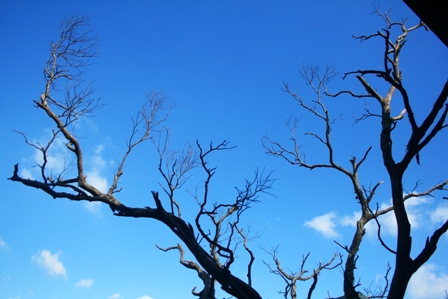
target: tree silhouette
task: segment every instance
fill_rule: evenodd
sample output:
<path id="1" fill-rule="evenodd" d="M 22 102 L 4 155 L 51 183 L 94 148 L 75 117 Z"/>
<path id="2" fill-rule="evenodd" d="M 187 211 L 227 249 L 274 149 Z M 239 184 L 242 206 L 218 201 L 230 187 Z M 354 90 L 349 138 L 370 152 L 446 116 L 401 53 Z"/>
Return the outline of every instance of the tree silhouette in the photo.
<path id="1" fill-rule="evenodd" d="M 245 180 L 242 187 L 236 187 L 234 199 L 223 202 L 212 202 L 210 194 L 217 168 L 210 165 L 210 157 L 234 148 L 225 140 L 217 144 L 211 142 L 206 146 L 197 141 L 178 152 L 169 149 L 170 131 L 163 126 L 173 107 L 162 92 L 153 92 L 147 95 L 147 101 L 133 119 L 125 150 L 113 176 L 111 187 L 104 193 L 98 187 L 88 183 L 84 167 L 82 144 L 74 132 L 78 120 L 91 116 L 103 105 L 95 96 L 93 84 L 84 80 L 84 71 L 96 54 L 97 40 L 89 25 L 87 17 L 65 19 L 61 24 L 59 41 L 51 43 L 49 58 L 44 69 L 45 90 L 34 103 L 52 122 L 54 126 L 47 144 L 29 141 L 25 133 L 19 132 L 27 144 L 40 152 L 43 161 L 39 164 L 40 176 L 37 180 L 20 177 L 18 164 L 14 165 L 13 175 L 8 179 L 43 191 L 55 199 L 64 199 L 104 203 L 109 206 L 113 214 L 118 217 L 149 218 L 164 224 L 181 242 L 165 248 L 156 245 L 162 251 L 178 251 L 183 266 L 196 272 L 205 287 L 200 291 L 192 289 L 192 294 L 202 299 L 214 299 L 216 282 L 227 294 L 240 299 L 253 299 L 262 298 L 252 284 L 252 268 L 255 257 L 249 245 L 251 231 L 240 226 L 245 212 L 259 202 L 259 196 L 270 192 L 274 179 L 263 170 L 255 170 L 253 178 Z M 355 277 L 356 263 L 367 223 L 374 220 L 378 227 L 378 237 L 384 248 L 395 255 L 395 266 L 389 282 L 389 266 L 385 276 L 386 285 L 376 292 L 370 292 L 370 298 L 403 298 L 409 281 L 414 273 L 426 262 L 436 250 L 439 239 L 448 229 L 448 220 L 433 232 L 415 258 L 411 257 L 412 240 L 410 223 L 404 201 L 446 190 L 447 180 L 435 184 L 424 192 L 404 193 L 403 177 L 413 158 L 420 164 L 420 154 L 442 129 L 446 128 L 448 82 L 443 86 L 439 96 L 431 104 L 433 109 L 426 115 L 417 119 L 411 99 L 402 80 L 399 59 L 409 34 L 425 26 L 422 22 L 412 27 L 407 27 L 405 21 L 393 22 L 387 12 L 383 14 L 376 11 L 386 22 L 385 28 L 373 34 L 353 37 L 361 41 L 379 39 L 384 45 L 382 65 L 379 69 L 358 70 L 345 73 L 343 79 L 354 75 L 366 92 L 361 95 L 348 89 L 331 94 L 327 86 L 338 74 L 328 65 L 322 73 L 317 66 L 305 66 L 301 74 L 303 80 L 316 94 L 317 99 L 310 102 L 303 98 L 285 82 L 284 89 L 298 104 L 300 109 L 318 119 L 323 125 L 323 133 L 313 132 L 306 133 L 315 139 L 326 149 L 327 157 L 322 163 L 308 163 L 303 154 L 296 132 L 297 122 L 289 122 L 292 145 L 286 146 L 267 137 L 263 137 L 263 145 L 268 154 L 282 158 L 291 164 L 311 170 L 324 168 L 333 170 L 348 178 L 361 211 L 350 246 L 335 241 L 347 254 L 344 264 L 340 253 L 335 253 L 329 261 L 319 262 L 311 272 L 304 267 L 310 254 L 303 255 L 300 270 L 296 272 L 286 271 L 280 262 L 277 247 L 267 251 L 276 266 L 265 262 L 268 271 L 282 278 L 286 288 L 280 292 L 285 298 L 298 298 L 296 285 L 297 281 L 312 281 L 306 298 L 311 298 L 320 274 L 325 270 L 331 270 L 343 264 L 343 289 L 346 298 L 352 299 L 361 297 Z M 372 148 L 368 147 L 361 157 L 352 157 L 346 167 L 335 158 L 332 132 L 333 120 L 325 104 L 324 98 L 338 98 L 346 95 L 356 98 L 370 98 L 376 100 L 378 112 L 367 110 L 357 121 L 376 118 L 381 129 L 380 142 L 382 159 L 391 185 L 392 205 L 382 209 L 372 206 L 372 200 L 383 181 L 376 182 L 373 187 L 366 188 L 361 182 L 359 171 L 369 157 Z M 139 145 L 151 142 L 159 158 L 158 169 L 161 176 L 160 190 L 151 192 L 152 206 L 133 207 L 120 200 L 120 183 L 128 158 Z M 193 170 L 200 172 L 203 177 L 201 187 L 191 193 L 198 206 L 195 216 L 188 222 L 182 214 L 182 206 L 176 199 L 176 194 L 190 177 Z M 394 212 L 398 227 L 397 243 L 395 247 L 386 244 L 381 237 L 381 215 Z M 63 170 L 55 174 L 48 166 L 49 151 L 58 140 L 63 140 L 67 158 Z M 399 156 L 393 147 L 393 129 L 407 121 L 410 126 L 406 151 Z M 236 260 L 236 249 L 245 252 L 247 272 L 245 279 L 236 276 L 230 271 Z M 370 82 L 370 78 L 380 79 L 389 86 L 386 95 L 381 95 Z M 398 95 L 405 109 L 394 115 L 391 104 L 393 97 Z M 185 260 L 185 249 L 193 255 L 194 260 Z"/>
<path id="2" fill-rule="evenodd" d="M 133 119 L 129 137 L 126 143 L 126 149 L 113 177 L 111 186 L 104 194 L 98 187 L 88 183 L 85 171 L 82 146 L 74 131 L 77 121 L 90 115 L 101 107 L 99 100 L 93 97 L 94 89 L 91 84 L 84 81 L 83 72 L 96 54 L 96 38 L 89 25 L 87 17 L 65 19 L 61 24 L 60 40 L 51 44 L 49 59 L 44 70 L 45 88 L 39 100 L 34 101 L 35 105 L 51 119 L 55 127 L 47 144 L 34 143 L 29 141 L 25 133 L 19 132 L 24 138 L 26 143 L 39 151 L 42 157 L 39 180 L 24 178 L 19 175 L 19 164 L 14 165 L 13 175 L 8 179 L 43 191 L 55 199 L 67 199 L 75 201 L 101 202 L 108 205 L 115 216 L 153 219 L 162 223 L 172 231 L 193 255 L 196 261 L 184 260 L 184 250 L 181 244 L 165 248 L 158 247 L 162 251 L 178 250 L 180 254 L 180 264 L 196 272 L 204 285 L 204 289 L 198 292 L 193 287 L 192 294 L 202 299 L 215 297 L 215 282 L 219 283 L 222 289 L 230 295 L 240 299 L 262 298 L 252 286 L 252 265 L 255 258 L 247 243 L 250 239 L 249 232 L 239 225 L 245 211 L 258 202 L 258 196 L 269 191 L 274 181 L 265 171 L 256 170 L 252 179 L 246 180 L 242 188 L 236 187 L 236 197 L 228 202 L 212 203 L 209 194 L 216 168 L 209 165 L 208 158 L 218 152 L 233 149 L 226 140 L 216 145 L 212 143 L 205 147 L 197 141 L 195 145 L 187 145 L 183 151 L 177 152 L 169 149 L 170 131 L 164 128 L 163 124 L 169 115 L 172 107 L 162 92 L 153 92 L 147 95 L 147 101 Z M 119 185 L 128 158 L 136 147 L 145 142 L 152 142 L 159 156 L 159 171 L 164 182 L 161 186 L 164 197 L 156 191 L 152 191 L 153 206 L 131 207 L 120 201 L 118 196 L 121 189 Z M 183 219 L 180 204 L 176 201 L 175 192 L 181 188 L 189 177 L 192 170 L 199 168 L 205 176 L 201 189 L 192 194 L 197 203 L 198 209 L 195 217 L 190 223 Z M 56 174 L 48 167 L 49 150 L 60 137 L 64 142 L 68 156 L 73 157 L 74 165 L 67 162 L 61 172 Z M 230 268 L 234 263 L 236 250 L 240 244 L 249 255 L 246 282 L 231 273 Z M 313 271 L 315 277 L 324 267 L 319 267 Z M 61 100 L 60 86 L 66 86 Z"/>
<path id="3" fill-rule="evenodd" d="M 321 163 L 311 164 L 307 163 L 295 133 L 297 126 L 296 122 L 289 123 L 291 134 L 292 147 L 287 147 L 265 136 L 263 142 L 266 152 L 271 155 L 281 157 L 291 164 L 311 170 L 322 168 L 332 169 L 346 176 L 352 185 L 356 202 L 360 205 L 361 214 L 357 222 L 355 232 L 350 246 L 344 246 L 335 241 L 347 254 L 344 270 L 344 296 L 349 299 L 359 298 L 354 272 L 361 242 L 365 233 L 366 224 L 373 219 L 378 225 L 378 237 L 381 243 L 387 250 L 395 255 L 395 266 L 388 293 L 389 281 L 386 274 L 386 287 L 376 294 L 372 294 L 371 298 L 385 297 L 390 298 L 403 298 L 409 281 L 414 273 L 435 253 L 440 236 L 448 230 L 448 220 L 428 237 L 424 248 L 415 258 L 411 258 L 411 226 L 404 202 L 409 199 L 429 195 L 438 190 L 446 190 L 447 180 L 437 183 L 424 192 L 413 192 L 406 194 L 403 187 L 403 177 L 413 158 L 419 164 L 419 154 L 441 130 L 447 127 L 446 118 L 448 111 L 447 97 L 448 93 L 448 81 L 442 88 L 439 96 L 432 104 L 432 110 L 423 119 L 422 123 L 418 124 L 411 101 L 403 82 L 399 61 L 400 56 L 409 34 L 420 28 L 426 28 L 423 22 L 408 28 L 404 20 L 397 22 L 391 21 L 390 10 L 383 13 L 376 9 L 377 15 L 383 18 L 386 24 L 382 30 L 370 35 L 352 36 L 357 40 L 364 41 L 379 38 L 384 45 L 382 69 L 360 70 L 344 73 L 343 79 L 354 74 L 365 90 L 366 94 L 358 94 L 350 90 L 339 91 L 335 94 L 329 93 L 327 86 L 337 74 L 329 65 L 322 73 L 318 66 L 305 66 L 300 76 L 316 95 L 317 99 L 309 102 L 303 99 L 285 83 L 283 88 L 299 105 L 302 110 L 323 122 L 324 134 L 310 132 L 305 134 L 315 138 L 323 145 L 327 152 L 327 160 Z M 354 156 L 349 160 L 349 167 L 345 167 L 335 160 L 331 134 L 334 121 L 324 103 L 324 97 L 336 98 L 344 95 L 348 95 L 355 98 L 374 98 L 379 105 L 379 112 L 366 111 L 357 121 L 376 117 L 381 127 L 380 144 L 383 162 L 388 173 L 391 186 L 392 205 L 382 209 L 371 207 L 371 203 L 377 189 L 384 181 L 379 181 L 371 188 L 366 188 L 360 183 L 359 170 L 368 157 L 372 147 L 368 148 L 360 159 Z M 379 217 L 393 210 L 397 221 L 398 231 L 396 249 L 391 249 L 381 238 Z M 406 150 L 400 161 L 393 151 L 393 129 L 407 119 L 411 127 Z M 387 94 L 383 96 L 367 81 L 367 77 L 379 78 L 389 86 Z M 391 103 L 396 90 L 401 98 L 404 109 L 394 116 Z"/>

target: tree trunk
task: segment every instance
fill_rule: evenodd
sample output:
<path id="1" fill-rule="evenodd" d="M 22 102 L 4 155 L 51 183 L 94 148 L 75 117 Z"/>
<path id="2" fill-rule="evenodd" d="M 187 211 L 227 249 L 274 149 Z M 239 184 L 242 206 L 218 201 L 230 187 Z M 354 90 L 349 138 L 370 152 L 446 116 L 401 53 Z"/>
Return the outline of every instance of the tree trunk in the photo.
<path id="1" fill-rule="evenodd" d="M 365 222 L 363 218 L 357 222 L 357 227 L 356 232 L 353 238 L 349 251 L 345 265 L 344 274 L 344 283 L 343 287 L 344 291 L 344 294 L 347 299 L 359 299 L 358 293 L 355 289 L 354 285 L 355 283 L 354 271 L 356 267 L 356 257 L 364 234 L 364 230 Z"/>
<path id="2" fill-rule="evenodd" d="M 394 208 L 394 212 L 397 223 L 397 244 L 395 269 L 387 299 L 400 299 L 404 298 L 408 283 L 411 277 L 414 272 L 412 259 L 410 257 L 412 243 L 411 232 L 411 227 L 404 204 L 403 197 L 402 176 L 403 172 L 400 168 L 401 164 L 396 164 L 393 170 L 389 172 L 391 180 L 392 194 L 392 199 Z"/>

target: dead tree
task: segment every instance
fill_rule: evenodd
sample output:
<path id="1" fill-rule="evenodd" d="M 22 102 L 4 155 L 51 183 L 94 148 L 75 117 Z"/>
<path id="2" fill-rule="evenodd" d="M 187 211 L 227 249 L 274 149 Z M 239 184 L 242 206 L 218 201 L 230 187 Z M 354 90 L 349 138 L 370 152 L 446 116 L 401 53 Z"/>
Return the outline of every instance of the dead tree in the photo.
<path id="1" fill-rule="evenodd" d="M 64 199 L 79 201 L 101 202 L 109 206 L 115 216 L 153 219 L 164 224 L 174 233 L 193 255 L 196 261 L 185 261 L 183 257 L 183 248 L 180 244 L 173 248 L 179 250 L 182 264 L 196 271 L 204 283 L 204 289 L 200 292 L 192 292 L 201 298 L 214 298 L 214 281 L 220 284 L 222 289 L 230 295 L 240 299 L 256 299 L 261 297 L 251 285 L 251 268 L 254 258 L 246 242 L 244 247 L 249 254 L 247 282 L 231 274 L 230 267 L 235 261 L 235 244 L 240 244 L 237 235 L 248 241 L 239 223 L 243 213 L 258 201 L 258 196 L 270 189 L 273 181 L 270 176 L 257 171 L 253 179 L 247 180 L 243 188 L 237 188 L 235 199 L 227 203 L 213 203 L 209 197 L 212 178 L 217 168 L 208 166 L 208 159 L 214 153 L 231 148 L 226 141 L 204 148 L 197 141 L 195 150 L 191 147 L 180 153 L 170 152 L 166 143 L 160 144 L 156 136 L 163 131 L 162 125 L 168 116 L 170 107 L 162 93 L 153 93 L 149 95 L 145 104 L 134 119 L 126 149 L 113 177 L 111 186 L 106 193 L 101 192 L 98 188 L 88 183 L 84 168 L 83 153 L 81 143 L 74 133 L 74 126 L 78 120 L 87 116 L 101 106 L 93 96 L 94 89 L 83 81 L 83 70 L 95 53 L 96 37 L 91 33 L 87 17 L 68 19 L 62 22 L 60 39 L 50 46 L 50 57 L 44 70 L 45 88 L 39 99 L 34 101 L 35 105 L 51 119 L 55 127 L 47 144 L 34 143 L 29 141 L 24 133 L 19 133 L 24 137 L 27 144 L 41 152 L 42 163 L 38 165 L 40 169 L 40 178 L 36 180 L 20 177 L 18 164 L 14 165 L 13 175 L 8 179 L 43 191 L 55 199 Z M 121 202 L 117 196 L 121 189 L 119 182 L 124 173 L 124 167 L 129 156 L 136 147 L 147 141 L 153 141 L 160 155 L 159 169 L 164 180 L 162 187 L 165 192 L 165 201 L 156 190 L 152 192 L 153 207 L 132 207 Z M 189 171 L 196 167 L 201 167 L 205 177 L 201 194 L 197 193 L 198 212 L 191 225 L 182 218 L 180 205 L 175 199 L 175 191 L 181 187 L 189 177 Z M 48 167 L 48 152 L 58 138 L 64 141 L 68 156 L 73 158 L 73 165 L 68 163 L 61 173 L 53 173 Z M 165 209 L 163 202 L 170 208 Z M 214 233 L 209 233 L 211 227 Z"/>
<path id="2" fill-rule="evenodd" d="M 345 297 L 351 299 L 358 298 L 354 273 L 358 254 L 367 222 L 393 210 L 399 226 L 396 249 L 391 249 L 382 241 L 379 233 L 381 243 L 396 256 L 396 261 L 393 276 L 387 298 L 403 298 L 410 278 L 429 258 L 436 250 L 438 240 L 448 229 L 448 220 L 428 238 L 424 248 L 416 258 L 411 257 L 411 229 L 404 202 L 409 198 L 429 195 L 438 190 L 445 190 L 448 180 L 437 184 L 421 193 L 412 192 L 404 196 L 403 175 L 414 157 L 419 164 L 419 154 L 428 143 L 446 126 L 448 83 L 443 86 L 439 96 L 433 103 L 433 108 L 420 125 L 416 121 L 409 96 L 403 84 L 399 64 L 399 57 L 409 33 L 425 25 L 422 23 L 408 29 L 404 22 L 391 22 L 389 13 L 379 14 L 386 22 L 386 27 L 373 35 L 354 37 L 362 41 L 378 38 L 382 39 L 385 46 L 383 57 L 383 69 L 375 70 L 360 70 L 344 74 L 343 79 L 350 75 L 355 75 L 366 91 L 366 94 L 357 94 L 349 90 L 341 91 L 335 94 L 328 93 L 327 85 L 337 74 L 329 67 L 321 74 L 318 67 L 305 67 L 301 74 L 305 82 L 317 94 L 317 99 L 309 103 L 302 98 L 285 83 L 285 91 L 295 99 L 301 108 L 323 122 L 324 134 L 313 132 L 305 133 L 315 138 L 327 149 L 327 162 L 315 164 L 307 163 L 295 134 L 297 122 L 290 124 L 292 147 L 287 147 L 265 136 L 262 142 L 268 154 L 281 157 L 291 164 L 309 169 L 324 168 L 334 169 L 347 177 L 351 183 L 355 194 L 355 200 L 360 204 L 361 216 L 357 222 L 356 229 L 350 246 L 344 246 L 338 243 L 348 253 L 344 270 L 344 289 Z M 380 116 L 381 133 L 380 144 L 382 159 L 389 175 L 393 205 L 383 210 L 372 209 L 370 205 L 377 189 L 383 181 L 378 181 L 372 189 L 363 187 L 359 180 L 358 171 L 370 153 L 370 146 L 361 158 L 351 157 L 349 167 L 344 167 L 335 160 L 331 131 L 333 120 L 323 101 L 323 96 L 336 97 L 346 94 L 356 98 L 374 98 L 379 104 L 381 112 L 376 114 L 369 111 L 359 119 Z M 392 131 L 399 122 L 405 119 L 405 113 L 411 126 L 407 149 L 400 161 L 396 162 L 392 150 Z M 387 95 L 383 97 L 366 80 L 367 75 L 381 78 L 390 86 Z M 391 99 L 397 89 L 403 101 L 404 109 L 395 116 L 392 116 Z M 392 40 L 391 35 L 394 28 L 402 30 L 396 40 Z"/>
<path id="3" fill-rule="evenodd" d="M 171 207 L 175 206 L 176 210 L 171 212 L 181 218 L 180 205 L 174 200 L 174 191 L 182 185 L 185 179 L 184 175 L 193 167 L 198 166 L 206 173 L 202 191 L 197 190 L 192 195 L 196 200 L 199 208 L 194 221 L 194 225 L 198 232 L 195 239 L 198 243 L 209 249 L 209 258 L 221 269 L 230 272 L 230 267 L 235 261 L 235 252 L 241 243 L 249 256 L 247 268 L 247 287 L 252 287 L 252 266 L 255 258 L 248 245 L 249 237 L 249 232 L 245 233 L 240 225 L 242 214 L 258 201 L 258 194 L 265 192 L 271 187 L 273 180 L 262 172 L 256 171 L 253 180 L 246 180 L 244 188 L 236 188 L 237 194 L 234 201 L 228 203 L 216 202 L 210 202 L 209 194 L 211 186 L 211 181 L 216 169 L 208 166 L 206 157 L 216 151 L 231 149 L 233 148 L 228 146 L 228 142 L 225 141 L 215 147 L 211 143 L 208 148 L 204 148 L 196 141 L 198 152 L 192 152 L 192 148 L 188 147 L 180 156 L 170 153 L 164 168 L 159 163 L 159 170 L 165 179 L 168 187 L 163 189 L 170 200 Z M 220 281 L 209 273 L 198 259 L 199 264 L 184 259 L 184 251 L 181 244 L 165 248 L 157 246 L 160 250 L 167 251 L 175 249 L 179 251 L 181 264 L 188 268 L 196 271 L 204 284 L 204 289 L 197 293 L 195 287 L 191 292 L 202 299 L 214 298 L 214 289 L 215 281 Z M 166 150 L 166 141 L 161 151 L 158 146 L 161 156 Z M 192 231 L 193 226 L 188 224 Z M 227 289 L 222 288 L 231 295 Z"/>
<path id="4" fill-rule="evenodd" d="M 180 263 L 187 268 L 193 270 L 197 272 L 198 276 L 202 281 L 205 287 L 200 292 L 196 292 L 196 286 L 192 290 L 192 294 L 196 296 L 200 299 L 215 299 L 215 280 L 199 265 L 195 262 L 191 260 L 184 260 L 185 253 L 181 244 L 178 243 L 176 246 L 172 246 L 167 248 L 162 248 L 156 245 L 158 249 L 159 249 L 165 252 L 176 249 L 179 251 L 180 257 Z"/>
<path id="5" fill-rule="evenodd" d="M 335 253 L 329 261 L 325 262 L 320 261 L 315 269 L 310 272 L 304 268 L 310 254 L 302 255 L 302 260 L 299 272 L 286 271 L 282 266 L 278 257 L 278 247 L 269 250 L 265 250 L 271 257 L 275 264 L 275 268 L 268 263 L 264 262 L 268 268 L 271 273 L 276 275 L 282 278 L 285 283 L 285 287 L 284 291 L 279 291 L 280 295 L 281 293 L 285 299 L 289 297 L 292 299 L 297 299 L 297 288 L 296 283 L 299 281 L 304 281 L 313 280 L 309 288 L 308 293 L 306 298 L 311 299 L 314 291 L 318 282 L 318 278 L 320 274 L 323 270 L 332 270 L 338 267 L 342 264 L 342 254 Z M 334 264 L 336 257 L 340 257 L 340 261 L 338 263 Z"/>
<path id="6" fill-rule="evenodd" d="M 378 70 L 360 70 L 344 74 L 346 76 L 354 74 L 366 91 L 366 95 L 377 100 L 381 108 L 381 126 L 380 145 L 384 164 L 388 173 L 391 186 L 393 209 L 397 223 L 398 231 L 396 248 L 395 267 L 388 296 L 388 298 L 403 298 L 408 284 L 412 276 L 432 255 L 436 250 L 439 239 L 448 229 L 448 220 L 433 233 L 431 237 L 427 238 L 425 246 L 415 258 L 411 258 L 411 227 L 404 203 L 403 177 L 409 165 L 413 159 L 419 164 L 419 154 L 433 139 L 441 130 L 447 127 L 446 118 L 448 111 L 447 97 L 448 93 L 448 80 L 444 84 L 438 97 L 433 103 L 431 111 L 424 117 L 422 123 L 418 124 L 412 106 L 411 100 L 403 83 L 399 62 L 400 54 L 409 33 L 421 27 L 425 27 L 422 22 L 412 27 L 406 27 L 405 20 L 398 22 L 391 22 L 390 14 L 386 13 L 381 15 L 386 22 L 386 26 L 383 30 L 371 35 L 354 37 L 360 40 L 368 40 L 372 38 L 379 38 L 383 41 L 385 46 L 383 56 L 383 68 Z M 401 158 L 401 161 L 397 161 L 393 154 L 392 131 L 399 121 L 406 119 L 400 115 L 407 114 L 407 119 L 411 127 L 406 151 Z M 381 78 L 390 86 L 388 93 L 384 97 L 377 93 L 365 77 L 372 75 Z M 396 89 L 403 102 L 404 110 L 396 117 L 392 116 L 391 102 Z M 397 28 L 402 31 L 395 40 L 390 36 L 393 28 Z M 446 181 L 440 186 L 435 186 L 434 190 L 443 188 L 448 181 Z"/>
<path id="7" fill-rule="evenodd" d="M 322 75 L 318 66 L 313 67 L 304 67 L 301 73 L 301 77 L 305 82 L 315 93 L 317 98 L 309 104 L 303 99 L 285 83 L 284 90 L 296 100 L 301 108 L 323 122 L 324 129 L 324 133 L 309 132 L 305 134 L 316 138 L 326 148 L 328 161 L 323 163 L 315 164 L 311 164 L 307 163 L 296 135 L 297 124 L 296 120 L 289 122 L 289 128 L 291 132 L 290 138 L 293 144 L 291 149 L 265 136 L 263 140 L 263 144 L 268 154 L 281 157 L 291 164 L 306 168 L 311 170 L 321 168 L 327 168 L 332 169 L 346 176 L 352 185 L 355 196 L 355 200 L 359 203 L 361 211 L 361 215 L 357 222 L 355 231 L 350 246 L 343 246 L 336 241 L 347 253 L 344 268 L 344 292 L 346 297 L 350 299 L 358 298 L 357 285 L 354 273 L 362 240 L 365 233 L 365 227 L 368 222 L 378 216 L 386 213 L 392 210 L 392 207 L 372 213 L 369 205 L 382 181 L 377 182 L 372 189 L 365 188 L 360 182 L 358 173 L 363 163 L 367 158 L 371 148 L 370 146 L 359 160 L 354 155 L 349 162 L 349 168 L 343 166 L 337 162 L 334 156 L 334 150 L 331 140 L 331 129 L 334 121 L 331 117 L 330 112 L 325 106 L 323 99 L 326 95 L 326 87 L 337 74 L 331 67 L 327 66 Z"/>

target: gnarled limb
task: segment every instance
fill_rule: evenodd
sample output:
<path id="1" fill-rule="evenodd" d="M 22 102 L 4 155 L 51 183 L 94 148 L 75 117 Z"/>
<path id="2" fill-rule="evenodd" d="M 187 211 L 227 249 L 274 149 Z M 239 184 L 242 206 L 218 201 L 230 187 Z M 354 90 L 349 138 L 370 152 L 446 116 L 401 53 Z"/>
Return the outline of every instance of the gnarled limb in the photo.
<path id="1" fill-rule="evenodd" d="M 196 293 L 196 287 L 193 287 L 192 294 L 202 299 L 215 299 L 214 283 L 215 283 L 212 277 L 202 269 L 202 267 L 193 261 L 184 259 L 185 253 L 181 244 L 177 244 L 177 246 L 172 246 L 167 248 L 163 248 L 157 245 L 155 246 L 160 250 L 165 252 L 176 249 L 179 251 L 180 257 L 180 263 L 187 268 L 194 270 L 198 273 L 198 277 L 203 281 L 204 287 L 202 291 Z"/>
<path id="2" fill-rule="evenodd" d="M 354 272 L 356 268 L 356 262 L 362 239 L 365 233 L 365 226 L 374 216 L 370 210 L 369 205 L 373 198 L 377 189 L 382 183 L 382 181 L 378 182 L 370 191 L 362 186 L 359 180 L 359 169 L 365 161 L 370 153 L 371 147 L 369 147 L 359 161 L 354 155 L 350 160 L 349 168 L 343 166 L 336 161 L 333 145 L 331 141 L 331 132 L 334 121 L 331 117 L 329 110 L 325 106 L 323 97 L 328 96 L 327 85 L 334 77 L 335 73 L 333 69 L 328 67 L 325 70 L 323 76 L 315 73 L 320 71 L 318 67 L 309 67 L 303 69 L 301 77 L 304 79 L 307 85 L 311 86 L 317 97 L 317 98 L 309 103 L 300 97 L 296 92 L 291 90 L 285 83 L 285 91 L 293 97 L 298 103 L 300 107 L 323 122 L 323 134 L 312 132 L 304 133 L 315 138 L 323 145 L 327 152 L 327 162 L 311 164 L 305 160 L 305 155 L 301 151 L 300 145 L 295 133 L 297 126 L 297 122 L 289 126 L 291 133 L 292 150 L 290 150 L 279 143 L 270 139 L 266 135 L 263 139 L 263 145 L 266 150 L 267 154 L 283 158 L 291 164 L 306 168 L 311 170 L 319 168 L 324 168 L 333 169 L 345 175 L 350 181 L 352 185 L 356 200 L 360 205 L 361 211 L 361 215 L 356 224 L 356 230 L 353 236 L 350 246 L 342 246 L 348 253 L 345 263 L 344 272 L 344 292 L 346 297 L 351 299 L 358 297 L 358 292 L 355 290 L 356 286 Z M 376 212 L 380 214 L 388 212 L 385 210 Z M 316 79 L 318 82 L 311 81 Z"/>
<path id="3" fill-rule="evenodd" d="M 388 298 L 403 298 L 409 281 L 412 276 L 419 267 L 424 264 L 435 251 L 437 243 L 441 235 L 446 232 L 447 222 L 435 231 L 432 237 L 428 239 L 425 246 L 416 259 L 411 259 L 411 250 L 412 244 L 410 223 L 404 203 L 406 199 L 420 195 L 407 194 L 403 196 L 403 176 L 414 156 L 420 165 L 420 153 L 433 139 L 441 130 L 447 127 L 446 120 L 448 112 L 448 80 L 443 86 L 439 95 L 433 103 L 431 110 L 423 119 L 422 124 L 418 123 L 409 95 L 403 83 L 399 62 L 400 55 L 409 33 L 425 26 L 422 22 L 412 27 L 407 27 L 404 20 L 400 22 L 391 22 L 389 13 L 382 14 L 376 11 L 386 22 L 386 26 L 383 30 L 368 36 L 355 36 L 355 39 L 363 41 L 379 37 L 384 42 L 383 61 L 383 68 L 376 70 L 360 70 L 346 73 L 343 77 L 354 74 L 369 95 L 377 100 L 381 108 L 381 128 L 380 143 L 383 161 L 388 172 L 392 190 L 392 198 L 393 206 L 385 210 L 393 210 L 397 221 L 398 231 L 396 250 L 396 263 Z M 402 120 L 405 112 L 411 128 L 406 151 L 401 159 L 396 159 L 393 154 L 392 132 L 396 125 L 397 120 Z M 382 79 L 390 85 L 388 93 L 383 98 L 367 80 L 367 76 L 374 76 Z M 391 103 L 395 90 L 398 90 L 403 102 L 404 110 L 396 117 L 391 117 L 392 109 Z M 429 195 L 435 190 L 444 189 L 446 182 L 432 186 L 428 191 L 421 193 Z M 402 30 L 394 41 L 391 37 L 392 33 L 391 29 L 397 27 Z"/>
<path id="4" fill-rule="evenodd" d="M 190 147 L 181 155 L 172 154 L 166 144 L 158 148 L 153 133 L 159 134 L 161 125 L 166 119 L 171 108 L 162 93 L 153 93 L 148 95 L 147 102 L 133 120 L 132 128 L 123 157 L 113 177 L 112 185 L 105 194 L 96 187 L 88 183 L 86 179 L 82 147 L 73 130 L 73 126 L 77 120 L 90 114 L 100 107 L 98 101 L 92 98 L 93 89 L 82 82 L 82 70 L 95 55 L 95 38 L 91 35 L 86 18 L 75 18 L 66 20 L 61 28 L 61 38 L 51 45 L 51 54 L 44 71 L 45 77 L 45 90 L 41 95 L 40 100 L 34 102 L 53 122 L 56 128 L 50 137 L 50 141 L 43 145 L 29 142 L 24 133 L 25 142 L 42 153 L 43 161 L 40 165 L 41 178 L 37 180 L 20 177 L 18 164 L 14 165 L 13 175 L 8 179 L 41 190 L 56 199 L 66 199 L 77 201 L 102 202 L 111 208 L 115 216 L 154 219 L 166 225 L 188 248 L 196 260 L 198 264 L 188 263 L 196 269 L 203 269 L 202 273 L 207 273 L 210 279 L 221 284 L 222 289 L 237 299 L 256 299 L 261 297 L 252 286 L 232 274 L 229 268 L 234 261 L 233 254 L 234 235 L 239 230 L 238 225 L 242 213 L 258 200 L 258 195 L 268 190 L 274 180 L 257 171 L 253 180 L 248 180 L 242 189 L 236 189 L 237 193 L 234 201 L 228 204 L 216 204 L 211 208 L 207 205 L 209 184 L 216 168 L 208 168 L 206 159 L 213 153 L 225 149 L 230 149 L 225 142 L 203 151 L 198 142 L 199 156 Z M 160 156 L 159 170 L 167 185 L 163 188 L 168 197 L 168 202 L 171 207 L 170 212 L 165 209 L 158 192 L 152 191 L 153 207 L 131 207 L 120 201 L 117 195 L 120 190 L 119 181 L 124 172 L 124 166 L 129 156 L 137 146 L 152 139 Z M 174 191 L 180 188 L 189 176 L 188 172 L 197 165 L 199 160 L 206 174 L 205 191 L 196 220 L 201 238 L 196 238 L 193 226 L 181 218 L 180 207 L 175 214 L 173 206 L 178 204 L 174 198 Z M 47 164 L 48 152 L 58 138 L 62 139 L 69 155 L 74 159 L 73 177 L 66 179 L 62 176 L 69 171 L 65 167 L 60 174 L 48 173 Z M 200 219 L 203 215 L 217 221 L 211 224 L 216 226 L 216 234 L 210 237 L 201 226 Z M 72 82 L 64 96 L 65 100 L 59 100 L 58 84 Z M 223 234 L 221 227 L 228 227 L 226 238 L 222 238 Z M 168 170 L 162 168 L 162 159 L 165 159 Z M 221 218 L 213 215 L 224 211 Z M 204 247 L 211 247 L 211 255 Z M 225 257 L 225 263 L 221 263 L 219 259 Z M 254 260 L 252 255 L 249 264 Z M 183 251 L 179 244 L 178 250 Z M 200 244 L 204 239 L 206 244 Z"/>

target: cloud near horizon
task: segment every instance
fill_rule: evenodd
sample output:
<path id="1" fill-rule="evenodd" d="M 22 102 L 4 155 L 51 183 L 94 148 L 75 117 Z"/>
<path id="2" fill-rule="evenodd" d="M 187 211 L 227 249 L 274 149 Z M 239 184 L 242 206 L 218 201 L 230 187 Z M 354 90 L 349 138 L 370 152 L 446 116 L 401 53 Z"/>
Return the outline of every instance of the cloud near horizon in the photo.
<path id="1" fill-rule="evenodd" d="M 114 294 L 108 297 L 108 299 L 119 299 L 124 298 L 118 293 L 114 293 Z"/>
<path id="2" fill-rule="evenodd" d="M 60 260 L 59 262 L 59 255 L 62 253 L 60 252 L 53 254 L 48 250 L 41 250 L 43 251 L 39 252 L 33 256 L 32 257 L 32 261 L 36 263 L 37 265 L 45 270 L 46 270 L 47 274 L 54 276 L 61 276 L 66 279 L 67 277 L 66 270 L 64 266 Z"/>

